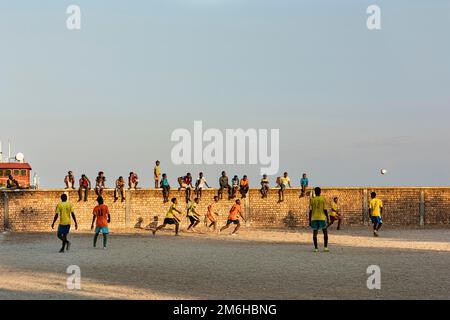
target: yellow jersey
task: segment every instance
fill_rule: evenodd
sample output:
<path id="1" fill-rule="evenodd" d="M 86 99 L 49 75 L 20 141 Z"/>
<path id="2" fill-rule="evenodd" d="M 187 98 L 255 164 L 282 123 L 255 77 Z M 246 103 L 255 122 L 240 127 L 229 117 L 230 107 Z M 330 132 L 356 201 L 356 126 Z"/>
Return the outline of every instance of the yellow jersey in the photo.
<path id="1" fill-rule="evenodd" d="M 371 215 L 376 217 L 377 216 L 381 216 L 381 209 L 383 206 L 383 204 L 381 200 L 377 198 L 375 198 L 370 201 L 369 209 L 370 207 L 371 211 Z"/>
<path id="2" fill-rule="evenodd" d="M 57 205 L 55 213 L 59 214 L 60 220 L 60 225 L 71 225 L 71 214 L 73 211 L 73 207 L 71 203 L 67 201 L 65 202 L 61 202 Z"/>
<path id="3" fill-rule="evenodd" d="M 327 219 L 324 210 L 326 210 L 326 206 L 325 199 L 321 196 L 317 196 L 313 198 L 312 197 L 310 204 L 310 208 L 312 211 L 311 221 L 326 221 Z"/>

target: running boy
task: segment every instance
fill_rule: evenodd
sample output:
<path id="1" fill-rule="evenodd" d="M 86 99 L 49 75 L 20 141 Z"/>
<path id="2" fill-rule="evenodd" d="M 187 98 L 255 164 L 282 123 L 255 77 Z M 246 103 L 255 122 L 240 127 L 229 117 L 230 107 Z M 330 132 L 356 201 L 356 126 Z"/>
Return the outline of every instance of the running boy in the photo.
<path id="1" fill-rule="evenodd" d="M 369 213 L 373 226 L 373 232 L 375 237 L 379 237 L 378 232 L 383 224 L 382 220 L 381 215 L 383 212 L 383 204 L 381 200 L 376 197 L 376 193 L 372 191 L 371 195 L 371 199 L 369 207 Z"/>
<path id="2" fill-rule="evenodd" d="M 195 228 L 200 222 L 200 216 L 197 212 L 197 206 L 199 202 L 199 198 L 195 198 L 194 200 L 189 206 L 187 215 L 190 221 L 190 225 L 188 226 L 187 231 L 189 231 L 191 230 L 195 232 L 196 231 Z"/>
<path id="3" fill-rule="evenodd" d="M 329 252 L 328 245 L 328 238 L 327 225 L 329 222 L 329 218 L 326 207 L 325 200 L 321 195 L 321 190 L 318 186 L 314 190 L 316 196 L 312 198 L 310 204 L 309 221 L 310 225 L 313 230 L 313 236 L 314 248 L 315 246 L 314 252 L 318 252 L 318 246 L 317 239 L 318 231 L 321 230 L 323 231 L 324 239 L 324 252 Z"/>
<path id="4" fill-rule="evenodd" d="M 213 231 L 215 231 L 217 226 L 217 221 L 214 215 L 219 216 L 219 214 L 216 209 L 216 204 L 217 204 L 219 200 L 218 196 L 214 196 L 214 200 L 209 206 L 208 204 L 207 213 L 207 217 L 211 223 L 210 224 L 208 227 L 209 228 L 213 227 Z"/>
<path id="5" fill-rule="evenodd" d="M 96 247 L 98 237 L 100 232 L 102 232 L 103 240 L 103 249 L 106 250 L 107 240 L 107 236 L 109 233 L 108 223 L 112 222 L 110 218 L 109 208 L 104 204 L 104 200 L 102 196 L 97 197 L 98 206 L 93 209 L 93 218 L 91 226 L 91 231 L 94 227 L 95 220 L 96 222 L 96 226 L 95 233 L 93 241 L 93 247 Z"/>
<path id="6" fill-rule="evenodd" d="M 168 225 L 175 225 L 175 235 L 178 236 L 179 234 L 179 224 L 181 220 L 177 217 L 175 213 L 182 214 L 180 210 L 178 210 L 176 206 L 177 205 L 177 201 L 176 197 L 171 199 L 172 204 L 169 209 L 164 220 L 162 225 L 158 226 L 156 229 L 152 230 L 153 235 L 157 234 L 155 233 Z"/>
<path id="7" fill-rule="evenodd" d="M 338 206 L 338 197 L 334 197 L 333 199 L 331 211 L 329 215 L 330 217 L 330 222 L 327 226 L 328 229 L 337 219 L 338 223 L 337 230 L 340 230 L 341 226 L 342 217 L 339 211 Z"/>
<path id="8" fill-rule="evenodd" d="M 219 231 L 219 233 L 220 233 L 226 229 L 232 224 L 233 224 L 237 225 L 232 233 L 232 235 L 236 235 L 236 234 L 240 227 L 240 220 L 238 219 L 239 215 L 245 223 L 245 218 L 243 217 L 241 209 L 240 201 L 238 198 L 235 203 L 230 210 L 228 219 L 226 225 L 222 227 Z"/>
<path id="9" fill-rule="evenodd" d="M 59 252 L 62 253 L 66 250 L 69 251 L 71 243 L 66 239 L 70 231 L 71 221 L 71 217 L 74 221 L 75 225 L 75 230 L 77 230 L 78 226 L 76 218 L 74 212 L 72 204 L 66 200 L 68 199 L 67 194 L 61 194 L 61 201 L 56 207 L 55 214 L 51 228 L 54 229 L 55 222 L 56 222 L 59 215 L 60 219 L 60 222 L 58 226 L 57 236 L 62 242 L 62 247 Z"/>

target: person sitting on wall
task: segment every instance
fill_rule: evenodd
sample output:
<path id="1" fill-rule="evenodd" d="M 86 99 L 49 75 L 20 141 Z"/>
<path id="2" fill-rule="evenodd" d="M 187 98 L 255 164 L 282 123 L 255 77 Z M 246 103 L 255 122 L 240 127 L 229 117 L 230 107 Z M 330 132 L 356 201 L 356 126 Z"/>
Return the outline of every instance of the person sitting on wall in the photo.
<path id="1" fill-rule="evenodd" d="M 124 180 L 122 176 L 121 176 L 116 180 L 116 184 L 114 194 L 114 201 L 115 203 L 118 199 L 119 194 L 121 198 L 121 202 L 125 202 L 125 197 L 124 190 L 125 184 Z"/>
<path id="2" fill-rule="evenodd" d="M 128 179 L 128 183 L 129 189 L 136 189 L 138 185 L 139 181 L 138 176 L 136 173 L 132 172 L 130 172 Z"/>
<path id="3" fill-rule="evenodd" d="M 244 175 L 242 179 L 240 181 L 240 190 L 241 196 L 242 198 L 246 198 L 246 196 L 249 190 L 249 182 L 247 176 L 248 175 Z"/>
<path id="4" fill-rule="evenodd" d="M 95 191 L 97 196 L 102 196 L 104 188 L 105 188 L 105 183 L 106 179 L 103 171 L 100 171 L 97 176 L 96 181 Z"/>
<path id="5" fill-rule="evenodd" d="M 232 180 L 231 186 L 232 186 L 231 194 L 231 198 L 235 198 L 237 193 L 239 189 L 239 183 L 240 181 L 237 175 L 235 175 Z"/>
<path id="6" fill-rule="evenodd" d="M 261 187 L 260 191 L 262 198 L 267 198 L 267 197 L 269 190 L 269 180 L 267 176 L 267 174 L 264 174 L 261 180 Z"/>
<path id="7" fill-rule="evenodd" d="M 79 197 L 78 201 L 80 202 L 83 198 L 83 192 L 84 194 L 84 200 L 85 202 L 88 201 L 88 193 L 91 188 L 91 183 L 87 176 L 84 174 L 82 174 L 81 178 L 79 181 L 79 188 L 78 193 Z"/>
<path id="8" fill-rule="evenodd" d="M 15 179 L 14 179 L 12 175 L 10 175 L 8 176 L 7 185 L 7 189 L 12 189 L 10 190 L 19 189 L 20 187 L 18 181 Z"/>
<path id="9" fill-rule="evenodd" d="M 218 191 L 218 195 L 219 199 L 222 199 L 223 191 L 225 189 L 229 190 L 228 191 L 228 199 L 232 198 L 231 197 L 231 186 L 230 186 L 228 178 L 225 171 L 222 171 L 221 176 L 219 179 L 219 185 L 220 187 Z"/>
<path id="10" fill-rule="evenodd" d="M 66 189 L 75 189 L 75 178 L 72 171 L 69 171 L 67 175 L 65 176 L 64 180 L 65 186 L 66 184 Z"/>
<path id="11" fill-rule="evenodd" d="M 170 185 L 167 176 L 167 174 L 163 173 L 161 182 L 160 183 L 160 188 L 162 189 L 163 199 L 163 203 L 165 203 L 169 201 Z"/>

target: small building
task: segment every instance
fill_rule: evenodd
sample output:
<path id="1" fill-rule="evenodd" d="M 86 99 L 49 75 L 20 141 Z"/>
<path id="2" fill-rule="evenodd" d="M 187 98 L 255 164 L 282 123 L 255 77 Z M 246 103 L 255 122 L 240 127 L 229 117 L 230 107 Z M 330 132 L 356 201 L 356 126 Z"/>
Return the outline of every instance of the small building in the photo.
<path id="1" fill-rule="evenodd" d="M 32 169 L 29 163 L 17 162 L 0 162 L 0 187 L 6 187 L 9 175 L 12 175 L 14 179 L 18 181 L 20 188 L 30 188 L 30 183 L 31 171 Z"/>

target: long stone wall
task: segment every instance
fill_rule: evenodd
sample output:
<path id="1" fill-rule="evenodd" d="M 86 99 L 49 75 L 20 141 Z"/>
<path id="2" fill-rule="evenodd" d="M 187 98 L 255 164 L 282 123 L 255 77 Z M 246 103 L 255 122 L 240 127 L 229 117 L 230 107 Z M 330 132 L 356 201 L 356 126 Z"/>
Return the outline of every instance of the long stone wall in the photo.
<path id="1" fill-rule="evenodd" d="M 376 191 L 379 198 L 383 199 L 385 210 L 383 217 L 385 224 L 399 226 L 440 225 L 448 225 L 450 221 L 450 188 L 407 188 L 323 188 L 323 194 L 329 204 L 335 196 L 339 197 L 340 210 L 344 217 L 344 225 L 362 225 L 368 221 L 368 204 L 371 191 Z M 2 191 L 0 198 L 0 231 L 8 228 L 14 231 L 49 231 L 56 205 L 59 201 L 60 195 L 66 190 L 58 189 L 51 190 L 36 190 Z M 244 212 L 250 222 L 249 226 L 256 228 L 285 228 L 306 227 L 308 223 L 309 197 L 299 198 L 299 190 L 294 188 L 285 190 L 285 202 L 278 203 L 278 189 L 271 189 L 268 198 L 262 199 L 258 189 L 251 189 L 246 199 L 242 200 Z M 112 218 L 111 229 L 117 231 L 133 227 L 138 218 L 142 218 L 145 225 L 151 222 L 154 216 L 158 216 L 161 222 L 169 208 L 169 203 L 163 204 L 161 191 L 152 189 L 127 190 L 125 202 L 113 202 L 113 190 L 105 190 L 104 195 L 106 203 L 110 208 Z M 96 204 L 94 191 L 90 191 L 88 202 L 78 202 L 77 191 L 68 191 L 69 199 L 74 205 L 76 215 L 79 222 L 80 230 L 89 230 L 92 219 L 92 210 Z M 216 189 L 203 190 L 203 196 L 198 210 L 205 214 L 207 206 L 217 192 Z M 221 220 L 226 220 L 228 211 L 234 201 L 221 200 L 218 205 Z M 182 210 L 186 209 L 184 198 L 184 191 L 171 191 L 171 197 L 177 197 Z"/>

